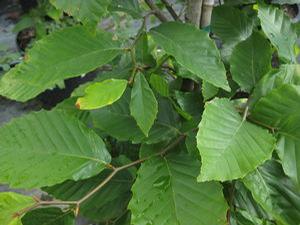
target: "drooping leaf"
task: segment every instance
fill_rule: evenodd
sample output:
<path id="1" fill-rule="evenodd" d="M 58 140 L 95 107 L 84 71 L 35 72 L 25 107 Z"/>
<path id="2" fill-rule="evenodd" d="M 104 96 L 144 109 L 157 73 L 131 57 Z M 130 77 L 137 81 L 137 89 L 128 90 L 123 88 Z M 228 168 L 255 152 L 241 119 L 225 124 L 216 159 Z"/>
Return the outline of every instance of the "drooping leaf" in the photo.
<path id="1" fill-rule="evenodd" d="M 18 65 L 3 76 L 0 82 L 0 94 L 11 99 L 23 102 L 33 98 L 47 89 L 53 88 L 55 85 L 67 78 L 78 76 L 90 71 L 110 61 L 118 55 L 121 50 L 118 43 L 112 40 L 112 35 L 103 31 L 99 31 L 94 34 L 91 33 L 83 27 L 76 26 L 59 31 L 53 33 L 36 43 L 25 58 L 25 61 Z"/>
<path id="2" fill-rule="evenodd" d="M 169 23 L 164 23 L 157 27 L 152 29 L 150 33 L 156 42 L 169 54 L 175 57 L 178 62 L 200 78 L 216 86 L 228 91 L 231 90 L 226 79 L 226 72 L 217 49 L 213 41 L 209 37 L 207 32 L 198 29 L 192 25 L 173 22 L 167 22 Z"/>
<path id="3" fill-rule="evenodd" d="M 0 224 L 7 225 L 22 225 L 21 220 L 21 219 L 23 215 L 17 215 L 17 213 L 19 213 L 23 210 L 34 205 L 36 203 L 35 200 L 31 197 L 11 192 L 2 192 L 4 193 L 0 193 Z"/>
<path id="4" fill-rule="evenodd" d="M 121 97 L 125 90 L 128 82 L 127 80 L 115 79 L 109 79 L 104 81 L 100 82 L 93 83 L 86 88 L 85 91 L 85 96 L 78 98 L 77 102 L 76 103 L 77 107 L 78 107 L 83 110 L 90 110 L 104 107 L 105 106 L 110 105 Z"/>
<path id="5" fill-rule="evenodd" d="M 133 193 L 133 197 L 129 204 L 129 208 L 132 213 L 132 219 L 131 224 L 136 225 L 149 224 L 172 225 L 219 225 L 223 225 L 226 220 L 226 214 L 227 206 L 222 194 L 222 187 L 217 183 L 212 182 L 206 183 L 197 183 L 196 178 L 199 167 L 198 161 L 185 154 L 180 154 L 176 155 L 172 154 L 165 158 L 154 158 L 142 164 L 139 170 L 137 179 L 132 189 Z"/>
<path id="6" fill-rule="evenodd" d="M 197 179 L 201 181 L 217 180 L 222 181 L 235 179 L 243 177 L 265 161 L 270 158 L 275 144 L 275 139 L 265 130 L 243 119 L 236 111 L 232 103 L 227 99 L 215 99 L 212 101 L 207 103 L 199 126 L 199 130 L 197 136 L 197 144 L 202 160 L 202 165 L 200 175 Z"/>
<path id="7" fill-rule="evenodd" d="M 265 33 L 275 47 L 277 48 L 279 56 L 281 57 L 289 62 L 295 62 L 294 46 L 297 38 L 296 32 L 294 30 L 290 20 L 284 13 L 283 11 L 276 8 L 276 7 L 259 4 L 258 16 L 260 19 L 262 28 Z"/>
<path id="8" fill-rule="evenodd" d="M 32 113 L 16 119 L 0 128 L 0 183 L 8 183 L 11 187 L 31 188 L 35 188 L 59 183 L 67 179 L 72 179 L 76 180 L 90 177 L 98 173 L 104 169 L 106 164 L 110 162 L 110 156 L 103 142 L 99 136 L 80 122 L 79 120 L 60 111 L 41 111 L 36 113 Z"/>
<path id="9" fill-rule="evenodd" d="M 278 88 L 273 90 L 267 95 L 259 100 L 252 111 L 253 118 L 261 123 L 271 127 L 276 130 L 280 135 L 280 141 L 278 145 L 279 155 L 282 161 L 283 168 L 287 175 L 291 177 L 300 188 L 300 147 L 299 149 L 300 141 L 300 122 L 299 124 L 300 116 L 299 112 L 300 108 L 300 87 L 293 85 L 289 84 L 285 84 Z"/>
<path id="10" fill-rule="evenodd" d="M 252 33 L 254 25 L 254 21 L 246 15 L 246 13 L 233 7 L 225 6 L 219 6 L 214 8 L 212 16 L 211 26 L 212 32 L 218 36 L 222 41 L 223 45 L 222 46 L 222 55 L 227 59 L 228 59 L 235 45 L 242 41 L 247 39 Z M 233 1 L 236 2 L 236 0 Z"/>
<path id="11" fill-rule="evenodd" d="M 107 9 L 111 2 L 111 0 L 71 0 L 73 1 L 65 0 L 50 0 L 51 3 L 57 8 L 64 11 L 68 14 L 72 16 L 83 23 L 83 24 L 96 26 L 95 25 L 100 21 L 100 18 L 104 16 L 107 12 Z"/>
<path id="12" fill-rule="evenodd" d="M 147 136 L 151 128 L 155 121 L 158 110 L 158 104 L 154 94 L 153 93 L 146 79 L 143 74 L 139 73 L 135 76 L 133 87 L 131 93 L 130 110 L 131 114 L 134 118 L 136 120 L 137 124 L 144 134 Z"/>
<path id="13" fill-rule="evenodd" d="M 25 215 L 22 219 L 22 221 L 23 225 L 75 225 L 75 221 L 74 217 L 73 212 L 69 210 L 67 211 L 63 211 L 59 208 L 40 208 L 42 209 L 38 209 L 31 211 Z"/>
<path id="14" fill-rule="evenodd" d="M 91 220 L 99 222 L 104 222 L 115 219 L 121 215 L 126 211 L 128 203 L 131 197 L 131 192 L 130 190 L 135 178 L 135 170 L 122 170 L 112 178 L 110 182 L 105 185 L 105 186 L 89 199 L 81 205 L 79 213 L 83 216 Z M 72 181 L 67 181 L 61 184 L 50 187 L 44 189 L 45 191 L 53 196 L 58 199 L 64 200 L 75 201 L 83 197 L 88 193 L 99 185 L 112 171 L 110 170 L 105 170 L 100 174 L 94 177 L 76 182 Z M 122 161 L 126 161 L 127 164 L 129 160 L 125 160 L 121 157 L 113 161 L 115 165 L 122 166 Z"/>
<path id="15" fill-rule="evenodd" d="M 254 198 L 264 209 L 272 215 L 278 224 L 287 225 L 295 224 L 299 224 L 300 218 L 300 194 L 297 190 L 294 185 L 291 181 L 283 172 L 281 167 L 279 163 L 273 160 L 270 160 L 250 174 L 243 179 L 243 181 L 249 190 L 251 191 Z"/>
<path id="16" fill-rule="evenodd" d="M 152 74 L 150 78 L 150 84 L 154 90 L 156 90 L 161 96 L 168 97 L 169 95 L 169 88 L 168 84 L 166 80 L 160 76 L 156 74 Z"/>
<path id="17" fill-rule="evenodd" d="M 252 89 L 261 78 L 264 75 L 271 69 L 271 62 L 272 52 L 271 47 L 269 43 L 261 34 L 255 32 L 247 39 L 237 44 L 232 53 L 230 61 L 230 67 L 233 79 L 239 84 L 242 89 L 249 91 Z"/>
<path id="18" fill-rule="evenodd" d="M 300 66 L 295 64 L 296 65 L 290 64 L 284 64 L 278 69 L 272 70 L 263 77 L 256 86 L 250 99 L 250 105 L 254 105 L 261 97 L 265 96 L 273 90 L 273 89 L 278 88 L 285 84 L 292 84 L 299 85 L 300 83 Z"/>

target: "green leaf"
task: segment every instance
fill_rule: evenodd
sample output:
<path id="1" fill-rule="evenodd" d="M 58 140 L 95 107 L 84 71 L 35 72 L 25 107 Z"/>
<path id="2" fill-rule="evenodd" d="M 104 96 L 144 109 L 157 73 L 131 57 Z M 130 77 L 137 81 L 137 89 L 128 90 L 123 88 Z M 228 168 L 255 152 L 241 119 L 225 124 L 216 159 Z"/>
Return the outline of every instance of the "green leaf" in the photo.
<path id="1" fill-rule="evenodd" d="M 82 22 L 83 24 L 95 26 L 99 21 L 101 17 L 105 16 L 106 12 L 107 14 L 107 9 L 111 2 L 111 0 L 74 0 L 70 1 L 66 0 L 50 0 L 50 1 L 56 8 L 64 11 L 68 14 L 72 16 Z"/>
<path id="2" fill-rule="evenodd" d="M 147 81 L 143 74 L 139 73 L 135 76 L 133 87 L 131 93 L 130 110 L 131 114 L 135 119 L 137 123 L 137 124 L 145 135 L 146 136 L 148 136 L 149 131 L 154 123 L 158 110 L 158 104 L 154 94 L 149 86 Z"/>
<path id="3" fill-rule="evenodd" d="M 280 135 L 280 140 L 278 145 L 279 155 L 282 161 L 283 168 L 287 175 L 291 177 L 296 184 L 300 187 L 300 156 L 299 152 L 300 142 L 300 128 L 299 123 L 300 117 L 299 113 L 300 107 L 300 87 L 293 85 L 289 84 L 285 84 L 279 88 L 273 90 L 267 95 L 259 100 L 255 106 L 252 112 L 252 117 L 261 123 L 271 127 L 276 130 Z"/>
<path id="4" fill-rule="evenodd" d="M 235 207 L 239 211 L 251 221 L 255 224 L 257 224 L 255 222 L 259 219 L 264 219 L 271 220 L 271 218 L 258 203 L 254 200 L 252 195 L 251 193 L 245 186 L 242 182 L 238 181 L 234 181 L 234 194 L 233 203 Z M 266 225 L 262 223 L 258 224 L 264 225 Z"/>
<path id="5" fill-rule="evenodd" d="M 118 55 L 121 51 L 118 43 L 112 40 L 112 34 L 101 31 L 97 31 L 94 35 L 81 26 L 75 26 L 59 31 L 53 33 L 36 43 L 25 58 L 25 61 L 18 65 L 7 73 L 4 76 L 0 81 L 0 94 L 11 99 L 24 102 L 36 96 L 47 89 L 51 89 L 57 84 L 65 79 L 81 75 L 109 62 Z"/>
<path id="6" fill-rule="evenodd" d="M 35 201 L 32 197 L 26 196 L 11 192 L 2 192 L 4 193 L 0 193 L 0 224 L 5 225 L 22 225 L 21 220 L 22 215 L 21 217 L 15 214 L 20 212 L 20 211 L 25 209 L 25 208 L 33 206 L 36 202 Z"/>
<path id="7" fill-rule="evenodd" d="M 203 81 L 202 84 L 202 94 L 205 101 L 206 101 L 212 98 L 218 94 L 219 90 L 218 88 L 207 82 Z"/>
<path id="8" fill-rule="evenodd" d="M 260 19 L 262 28 L 265 33 L 275 47 L 277 48 L 279 56 L 283 58 L 289 62 L 295 62 L 294 46 L 297 38 L 296 32 L 294 30 L 290 20 L 284 13 L 283 11 L 276 8 L 276 7 L 259 4 L 258 16 Z"/>
<path id="9" fill-rule="evenodd" d="M 130 105 L 130 95 L 129 91 L 125 91 L 125 92 L 121 99 L 110 106 L 105 107 L 101 109 L 92 111 L 91 116 L 95 127 L 100 129 L 109 135 L 121 141 L 126 141 L 130 140 L 134 143 L 139 143 L 144 142 L 149 144 L 153 143 L 157 143 L 165 140 L 169 140 L 173 138 L 178 134 L 178 130 L 173 126 L 175 122 L 171 121 L 169 122 L 164 120 L 156 121 L 152 128 L 150 130 L 148 137 L 144 135 L 134 119 L 130 114 L 129 103 Z M 162 111 L 163 107 L 159 107 L 161 108 L 157 115 L 162 114 L 160 111 Z M 171 113 L 167 112 L 168 119 L 171 117 Z M 167 103 L 162 106 L 166 107 Z"/>
<path id="10" fill-rule="evenodd" d="M 266 163 L 244 178 L 243 181 L 247 187 L 251 191 L 254 198 L 264 209 L 272 215 L 278 224 L 287 225 L 295 224 L 299 224 L 300 218 L 300 194 L 297 190 L 292 182 L 285 176 L 279 163 L 273 160 Z"/>
<path id="11" fill-rule="evenodd" d="M 132 219 L 131 224 L 136 225 L 148 224 L 171 225 L 218 225 L 222 225 L 226 223 L 226 217 L 227 205 L 222 194 L 222 188 L 220 184 L 212 182 L 206 183 L 196 183 L 196 176 L 199 169 L 199 161 L 196 160 L 185 154 L 176 155 L 172 154 L 165 158 L 156 157 L 149 160 L 142 164 L 139 170 L 137 179 L 132 189 L 133 193 L 133 197 L 129 204 L 129 208 L 132 213 Z"/>
<path id="12" fill-rule="evenodd" d="M 243 177 L 265 161 L 270 158 L 275 145 L 275 140 L 269 132 L 261 128 L 242 119 L 240 115 L 236 112 L 233 104 L 227 99 L 215 99 L 212 101 L 207 103 L 199 126 L 199 130 L 197 136 L 197 145 L 201 156 L 202 162 L 201 172 L 198 180 L 202 181 L 217 180 L 222 181 L 235 179 Z"/>
<path id="13" fill-rule="evenodd" d="M 265 96 L 273 90 L 273 89 L 278 88 L 285 84 L 292 84 L 299 85 L 300 83 L 300 65 L 294 65 L 286 64 L 281 66 L 279 69 L 272 70 L 263 77 L 256 86 L 250 99 L 250 104 L 253 105 L 262 97 Z"/>
<path id="14" fill-rule="evenodd" d="M 40 111 L 16 119 L 0 128 L 0 183 L 8 183 L 11 187 L 34 188 L 56 184 L 68 179 L 72 179 L 76 180 L 90 177 L 98 173 L 104 169 L 106 164 L 110 162 L 110 156 L 103 142 L 99 136 L 80 122 L 79 120 L 68 115 L 60 111 Z"/>
<path id="15" fill-rule="evenodd" d="M 169 88 L 168 84 L 166 80 L 160 76 L 156 74 L 152 74 L 150 78 L 150 84 L 154 90 L 156 90 L 161 96 L 168 97 L 169 95 Z"/>
<path id="16" fill-rule="evenodd" d="M 114 102 L 118 100 L 123 94 L 127 86 L 128 81 L 127 80 L 115 79 L 110 79 L 100 82 L 93 83 L 86 88 L 85 91 L 85 96 L 78 98 L 77 102 L 76 103 L 77 107 L 83 110 L 90 110 L 104 107 L 105 106 L 110 105 Z"/>
<path id="17" fill-rule="evenodd" d="M 42 209 L 38 209 L 28 212 L 22 219 L 22 221 L 23 225 L 75 225 L 75 220 L 72 211 L 63 211 L 59 208 L 40 208 Z"/>
<path id="18" fill-rule="evenodd" d="M 149 44 L 148 36 L 146 32 L 143 32 L 138 38 L 135 45 L 135 50 L 136 58 L 137 62 L 144 64 L 148 66 L 153 66 L 153 68 L 156 64 L 156 61 L 151 53 L 153 46 L 150 47 Z"/>
<path id="19" fill-rule="evenodd" d="M 253 90 L 252 89 L 261 78 L 265 74 L 271 69 L 271 62 L 272 52 L 271 47 L 268 41 L 259 33 L 254 32 L 249 38 L 244 41 L 240 42 L 234 49 L 230 61 L 230 67 L 233 79 L 239 84 L 242 89 L 249 91 Z"/>
<path id="20" fill-rule="evenodd" d="M 227 59 L 230 55 L 235 45 L 241 41 L 246 40 L 252 33 L 254 25 L 254 20 L 248 17 L 246 13 L 240 10 L 233 7 L 225 6 L 225 5 L 214 8 L 212 16 L 211 26 L 212 32 L 218 36 L 222 41 L 223 45 L 222 50 L 223 54 Z"/>
<path id="21" fill-rule="evenodd" d="M 202 113 L 203 109 L 203 103 L 202 105 L 203 99 L 201 98 L 201 94 L 196 92 L 189 92 L 175 91 L 175 95 L 177 102 L 182 109 L 193 116 L 198 116 Z"/>
<path id="22" fill-rule="evenodd" d="M 274 129 L 278 130 L 281 134 L 295 136 L 300 138 L 300 128 L 299 123 L 297 119 L 300 119 L 300 113 L 299 115 L 300 105 L 300 86 L 289 84 L 285 84 L 278 88 L 273 90 L 267 95 L 259 100 L 253 109 L 251 114 L 252 118 L 261 123 Z"/>
<path id="23" fill-rule="evenodd" d="M 178 62 L 200 78 L 210 83 L 227 91 L 231 91 L 226 78 L 226 72 L 218 51 L 213 41 L 209 38 L 208 33 L 202 30 L 198 29 L 192 25 L 174 22 L 167 22 L 169 23 L 164 23 L 157 27 L 152 29 L 150 33 L 154 40 L 156 42 L 169 54 L 175 57 Z"/>
<path id="24" fill-rule="evenodd" d="M 109 10 L 114 11 L 118 11 L 125 12 L 129 14 L 134 18 L 139 18 L 142 16 L 142 12 L 140 8 L 138 0 L 113 0 L 111 6 L 110 4 Z"/>
<path id="25" fill-rule="evenodd" d="M 283 169 L 286 175 L 288 175 L 294 182 L 297 186 L 299 191 L 300 189 L 300 150 L 299 152 L 300 146 L 300 136 L 296 137 L 292 137 L 287 135 L 282 135 L 279 139 L 277 148 L 278 154 L 281 160 Z"/>
<path id="26" fill-rule="evenodd" d="M 128 203 L 131 197 L 131 192 L 130 190 L 135 178 L 135 170 L 133 170 L 133 174 L 130 170 L 123 170 L 117 174 L 100 190 L 96 193 L 89 199 L 81 205 L 79 213 L 86 218 L 95 221 L 100 222 L 104 222 L 115 219 L 121 215 L 126 211 Z M 75 201 L 83 197 L 88 193 L 99 185 L 112 171 L 110 170 L 105 170 L 100 174 L 94 177 L 76 182 L 72 181 L 67 181 L 61 184 L 58 184 L 52 187 L 44 188 L 45 191 L 53 196 L 58 199 L 64 200 Z M 121 157 L 115 160 L 114 164 L 121 165 L 123 160 L 127 163 L 129 162 Z"/>
<path id="27" fill-rule="evenodd" d="M 88 111 L 83 111 L 78 109 L 75 105 L 77 98 L 73 97 L 69 98 L 68 98 L 61 102 L 62 103 L 57 104 L 53 110 L 58 111 L 62 111 L 71 116 L 75 117 L 80 120 L 85 124 L 89 124 L 88 123 L 90 120 L 90 112 Z"/>

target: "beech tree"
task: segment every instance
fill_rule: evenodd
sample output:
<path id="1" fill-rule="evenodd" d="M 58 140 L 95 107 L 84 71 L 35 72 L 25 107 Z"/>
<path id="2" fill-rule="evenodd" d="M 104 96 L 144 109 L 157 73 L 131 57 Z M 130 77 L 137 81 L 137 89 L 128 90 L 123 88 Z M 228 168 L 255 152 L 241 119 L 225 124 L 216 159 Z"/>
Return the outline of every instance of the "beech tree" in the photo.
<path id="1" fill-rule="evenodd" d="M 7 72 L 0 80 L 0 95 L 15 101 L 26 102 L 37 97 L 40 93 L 61 85 L 65 79 L 82 76 L 92 71 L 98 71 L 95 79 L 79 86 L 69 97 L 52 109 L 33 112 L 17 118 L 0 127 L 0 182 L 14 188 L 43 190 L 43 196 L 28 196 L 11 192 L 0 193 L 0 225 L 7 225 L 73 225 L 77 216 L 83 216 L 94 224 L 137 225 L 272 225 L 300 225 L 300 68 L 297 63 L 299 26 L 284 9 L 300 1 L 296 0 L 259 1 L 253 0 L 242 1 L 238 0 L 217 1 L 203 0 L 172 1 L 136 0 L 50 0 L 48 3 L 58 16 L 57 21 L 67 17 L 75 21 L 50 31 L 26 50 L 23 61 Z M 135 21 L 139 28 L 121 26 L 124 21 L 130 24 Z M 108 19 L 114 25 L 106 27 L 100 22 Z"/>

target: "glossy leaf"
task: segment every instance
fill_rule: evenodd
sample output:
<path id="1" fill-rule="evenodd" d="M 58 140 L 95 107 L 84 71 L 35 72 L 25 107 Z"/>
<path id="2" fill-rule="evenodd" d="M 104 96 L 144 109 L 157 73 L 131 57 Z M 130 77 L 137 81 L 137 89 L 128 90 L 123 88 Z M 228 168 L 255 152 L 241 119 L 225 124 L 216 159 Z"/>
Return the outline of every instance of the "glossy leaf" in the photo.
<path id="1" fill-rule="evenodd" d="M 107 12 L 107 9 L 111 2 L 111 0 L 71 0 L 73 1 L 65 0 L 50 0 L 51 3 L 57 8 L 64 11 L 68 14 L 74 17 L 83 23 L 89 25 L 95 25 L 99 22 L 100 18 L 104 16 Z"/>
<path id="2" fill-rule="evenodd" d="M 18 216 L 16 214 L 27 208 L 32 206 L 36 203 L 34 199 L 31 197 L 11 192 L 2 192 L 4 193 L 0 193 L 0 224 L 7 225 L 22 225 L 21 220 L 21 219 L 23 215 Z"/>
<path id="3" fill-rule="evenodd" d="M 233 78 L 240 86 L 243 90 L 251 91 L 252 89 L 261 78 L 264 75 L 271 69 L 271 62 L 272 52 L 271 47 L 269 43 L 261 34 L 254 32 L 249 38 L 244 41 L 240 42 L 234 49 L 230 61 L 230 67 Z"/>
<path id="4" fill-rule="evenodd" d="M 137 179 L 133 187 L 133 197 L 129 204 L 129 208 L 132 213 L 132 219 L 131 224 L 136 225 L 148 224 L 173 225 L 213 225 L 223 225 L 226 221 L 226 215 L 227 205 L 222 195 L 222 187 L 217 183 L 212 182 L 206 183 L 197 183 L 196 180 L 197 171 L 199 170 L 199 162 L 185 154 L 173 155 L 163 158 L 154 158 L 142 164 L 139 170 Z"/>
<path id="5" fill-rule="evenodd" d="M 100 82 L 93 83 L 86 88 L 85 91 L 85 95 L 77 99 L 76 106 L 79 108 L 83 110 L 90 110 L 104 107 L 105 106 L 110 105 L 121 97 L 125 90 L 127 86 L 127 80 L 115 79 L 110 79 Z"/>
<path id="6" fill-rule="evenodd" d="M 71 210 L 63 211 L 59 208 L 40 208 L 42 209 L 38 209 L 31 211 L 25 215 L 22 219 L 22 221 L 23 225 L 75 225 L 75 221 L 73 213 Z"/>
<path id="7" fill-rule="evenodd" d="M 295 62 L 294 46 L 296 41 L 297 36 L 294 30 L 290 20 L 284 13 L 283 11 L 276 8 L 276 7 L 259 4 L 258 16 L 260 19 L 262 28 L 265 33 L 275 47 L 277 48 L 279 56 L 288 61 L 289 62 Z"/>
<path id="8" fill-rule="evenodd" d="M 0 94 L 11 99 L 23 102 L 33 98 L 47 89 L 50 89 L 62 81 L 67 78 L 78 76 L 90 71 L 110 61 L 118 55 L 121 51 L 118 43 L 112 40 L 112 35 L 103 31 L 99 31 L 93 34 L 88 31 L 83 27 L 79 26 L 75 26 L 59 31 L 53 33 L 36 43 L 26 56 L 25 61 L 18 65 L 3 76 L 0 82 Z"/>
<path id="9" fill-rule="evenodd" d="M 145 135 L 146 136 L 148 136 L 150 130 L 155 121 L 158 110 L 158 104 L 154 94 L 153 93 L 146 79 L 143 74 L 139 73 L 135 76 L 133 87 L 131 93 L 130 110 L 131 114 L 134 118 L 136 120 L 137 124 L 142 131 Z"/>
<path id="10" fill-rule="evenodd" d="M 150 33 L 154 40 L 159 45 L 169 54 L 175 57 L 178 62 L 200 78 L 216 86 L 228 91 L 231 90 L 226 79 L 226 72 L 217 49 L 213 41 L 208 36 L 207 32 L 197 29 L 193 25 L 177 23 L 178 22 L 170 22 L 168 23 L 164 23 L 157 27 L 152 29 Z"/>
<path id="11" fill-rule="evenodd" d="M 90 177 L 98 173 L 104 169 L 106 164 L 110 162 L 110 156 L 103 142 L 99 136 L 76 119 L 60 111 L 42 112 L 32 113 L 16 119 L 0 128 L 0 183 L 8 183 L 11 187 L 34 188 L 56 184 L 68 179 L 72 179 L 76 180 Z M 16 156 L 21 160 L 16 160 Z"/>
<path id="12" fill-rule="evenodd" d="M 266 211 L 270 212 L 278 224 L 287 225 L 298 224 L 300 220 L 300 194 L 297 190 L 292 182 L 285 176 L 279 163 L 273 160 L 267 162 L 243 179 L 243 181 L 247 187 L 251 191 L 254 198 Z"/>
<path id="13" fill-rule="evenodd" d="M 217 180 L 222 181 L 240 178 L 244 176 L 268 159 L 270 158 L 276 141 L 268 131 L 261 128 L 242 119 L 240 115 L 236 112 L 232 103 L 226 99 L 215 99 L 212 101 L 207 103 L 199 126 L 199 130 L 197 136 L 197 145 L 201 156 L 202 162 L 201 171 L 198 180 L 201 181 Z"/>

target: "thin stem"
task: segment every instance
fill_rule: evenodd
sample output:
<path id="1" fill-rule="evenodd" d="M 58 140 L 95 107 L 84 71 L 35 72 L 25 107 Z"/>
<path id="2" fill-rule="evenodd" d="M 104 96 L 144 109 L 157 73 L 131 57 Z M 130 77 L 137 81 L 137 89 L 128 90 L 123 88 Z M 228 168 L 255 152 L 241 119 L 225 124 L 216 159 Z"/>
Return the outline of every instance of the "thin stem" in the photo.
<path id="1" fill-rule="evenodd" d="M 148 160 L 153 157 L 158 156 L 163 156 L 166 152 L 170 150 L 179 144 L 185 137 L 185 135 L 180 135 L 176 140 L 169 145 L 164 148 L 159 152 L 135 161 L 122 166 L 118 167 L 103 181 L 95 188 L 82 198 L 78 201 L 77 201 L 79 205 L 81 204 L 88 199 L 97 192 L 104 186 L 119 172 L 128 168 L 132 167 L 145 161 Z"/>
<path id="2" fill-rule="evenodd" d="M 152 73 L 157 71 L 170 57 L 170 55 L 166 54 L 164 55 L 158 60 L 157 64 L 154 68 L 149 71 L 150 72 Z"/>
<path id="3" fill-rule="evenodd" d="M 170 150 L 179 144 L 186 136 L 185 134 L 181 134 L 176 140 L 169 145 L 168 145 L 159 152 L 155 153 L 151 155 L 127 164 L 119 167 L 115 167 L 111 165 L 109 168 L 112 168 L 112 171 L 109 176 L 105 178 L 102 182 L 80 199 L 76 201 L 62 201 L 58 200 L 48 201 L 43 201 L 37 200 L 37 202 L 33 205 L 29 207 L 23 209 L 16 213 L 16 216 L 20 216 L 28 212 L 41 206 L 57 205 L 66 205 L 71 206 L 69 205 L 74 205 L 76 206 L 75 211 L 75 215 L 78 215 L 80 207 L 81 204 L 87 200 L 106 185 L 117 173 L 128 168 L 132 167 L 145 161 L 153 157 L 158 156 L 163 156 L 167 153 L 166 152 Z"/>
<path id="4" fill-rule="evenodd" d="M 98 191 L 104 186 L 116 175 L 119 170 L 118 168 L 114 170 L 113 171 L 104 181 L 103 181 L 95 188 L 87 194 L 84 197 L 77 201 L 78 205 L 79 205 L 88 199 Z"/>
<path id="5" fill-rule="evenodd" d="M 145 2 L 148 6 L 154 13 L 155 16 L 162 22 L 167 22 L 168 20 L 167 18 L 163 13 L 152 0 L 145 0 Z"/>
<path id="6" fill-rule="evenodd" d="M 180 19 L 176 12 L 175 11 L 172 6 L 168 1 L 169 0 L 161 0 L 162 2 L 165 6 L 168 11 L 175 21 L 180 21 Z"/>

